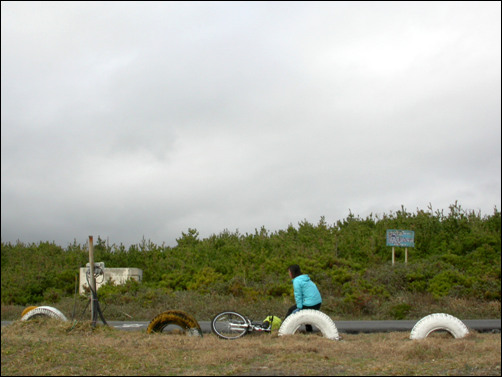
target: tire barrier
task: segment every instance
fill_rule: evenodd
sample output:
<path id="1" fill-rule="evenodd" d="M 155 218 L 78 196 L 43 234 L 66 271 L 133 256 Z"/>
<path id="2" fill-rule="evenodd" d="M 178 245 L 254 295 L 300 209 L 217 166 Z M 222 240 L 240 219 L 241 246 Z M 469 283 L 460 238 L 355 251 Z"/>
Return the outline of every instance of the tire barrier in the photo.
<path id="1" fill-rule="evenodd" d="M 414 340 L 426 338 L 431 332 L 438 330 L 446 330 L 455 338 L 463 338 L 469 333 L 468 329 L 462 321 L 451 315 L 444 313 L 434 313 L 424 317 L 415 324 L 410 333 L 410 339 Z"/>
<path id="2" fill-rule="evenodd" d="M 302 325 L 310 324 L 318 328 L 324 337 L 333 340 L 341 340 L 335 324 L 329 316 L 317 310 L 309 309 L 304 309 L 290 315 L 283 321 L 278 333 L 279 336 L 294 334 L 298 329 Z"/>
<path id="3" fill-rule="evenodd" d="M 180 327 L 186 331 L 188 335 L 198 336 L 202 337 L 202 331 L 200 326 L 196 319 L 191 315 L 185 312 L 178 310 L 169 310 L 162 313 L 153 318 L 149 324 L 147 329 L 147 333 L 158 332 L 162 332 L 165 327 L 169 325 L 176 325 Z"/>
<path id="4" fill-rule="evenodd" d="M 38 307 L 36 306 L 29 306 L 25 308 L 21 314 L 21 316 L 22 318 L 25 314 L 34 309 Z"/>
<path id="5" fill-rule="evenodd" d="M 53 307 L 47 306 L 40 306 L 32 309 L 28 311 L 21 317 L 21 321 L 26 321 L 31 319 L 35 317 L 39 317 L 43 316 L 52 318 L 64 321 L 68 321 L 64 314 L 57 309 Z"/>

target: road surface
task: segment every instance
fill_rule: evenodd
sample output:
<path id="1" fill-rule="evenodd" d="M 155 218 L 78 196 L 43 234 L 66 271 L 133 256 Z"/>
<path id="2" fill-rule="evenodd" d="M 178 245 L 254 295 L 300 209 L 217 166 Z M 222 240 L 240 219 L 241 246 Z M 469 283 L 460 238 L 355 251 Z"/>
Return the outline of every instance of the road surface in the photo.
<path id="1" fill-rule="evenodd" d="M 418 320 L 387 320 L 383 321 L 334 321 L 339 333 L 347 333 L 351 334 L 362 333 L 388 332 L 403 331 L 411 331 Z M 479 320 L 462 320 L 463 323 L 470 329 L 480 332 L 496 332 L 500 333 L 501 329 L 501 319 L 481 319 Z M 118 329 L 129 331 L 146 331 L 149 321 L 107 321 L 108 325 Z M 211 327 L 209 321 L 198 321 L 203 333 L 211 333 Z M 14 321 L 1 321 L 1 327 L 11 324 Z M 173 328 L 180 328 L 173 325 L 167 327 L 166 330 Z M 102 322 L 98 320 L 97 324 L 102 326 Z"/>

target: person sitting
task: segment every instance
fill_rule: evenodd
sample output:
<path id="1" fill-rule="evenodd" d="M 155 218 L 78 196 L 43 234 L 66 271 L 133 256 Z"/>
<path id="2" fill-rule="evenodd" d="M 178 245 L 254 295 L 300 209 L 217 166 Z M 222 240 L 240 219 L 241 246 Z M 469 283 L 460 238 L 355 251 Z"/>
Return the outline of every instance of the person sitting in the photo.
<path id="1" fill-rule="evenodd" d="M 309 309 L 320 310 L 322 299 L 321 295 L 316 285 L 307 274 L 302 274 L 300 266 L 295 264 L 288 267 L 288 272 L 293 284 L 294 294 L 296 304 L 289 308 L 285 318 L 298 311 L 304 309 Z M 307 332 L 312 332 L 313 330 L 311 325 L 307 324 L 306 329 Z"/>

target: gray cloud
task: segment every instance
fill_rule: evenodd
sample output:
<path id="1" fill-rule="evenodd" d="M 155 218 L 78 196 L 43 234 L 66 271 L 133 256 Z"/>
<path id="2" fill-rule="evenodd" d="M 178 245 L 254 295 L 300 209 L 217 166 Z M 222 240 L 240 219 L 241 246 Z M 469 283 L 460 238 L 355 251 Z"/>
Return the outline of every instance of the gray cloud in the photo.
<path id="1" fill-rule="evenodd" d="M 465 208 L 491 214 L 495 206 L 500 210 L 500 103 L 501 41 L 500 2 L 415 3 L 285 2 L 258 3 L 84 2 L 2 2 L 2 191 L 2 242 L 54 240 L 64 246 L 75 239 L 83 243 L 90 234 L 128 245 L 145 238 L 159 244 L 176 245 L 175 239 L 189 228 L 197 228 L 203 238 L 226 229 L 252 233 L 263 225 L 273 232 L 306 219 L 316 223 L 324 215 L 331 224 L 351 213 L 364 217 L 371 213 L 388 213 L 404 206 L 409 210 L 446 208 L 457 200 Z"/>

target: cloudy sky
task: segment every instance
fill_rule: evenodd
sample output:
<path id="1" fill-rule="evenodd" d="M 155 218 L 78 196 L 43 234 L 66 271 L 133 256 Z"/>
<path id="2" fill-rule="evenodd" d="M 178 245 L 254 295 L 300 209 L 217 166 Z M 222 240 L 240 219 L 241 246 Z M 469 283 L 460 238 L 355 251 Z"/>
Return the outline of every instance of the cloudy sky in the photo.
<path id="1" fill-rule="evenodd" d="M 274 232 L 306 220 L 317 225 L 322 215 L 330 225 L 349 216 L 388 215 L 404 206 L 408 211 L 445 209 L 456 201 L 464 208 L 489 215 L 501 207 L 501 2 L 21 2 L 1 1 L 1 242 L 55 242 L 64 247 L 73 242 L 85 243 L 90 235 L 128 246 L 144 239 L 171 247 L 188 228 L 197 229 L 201 239 L 227 230 L 245 235 L 263 227 Z"/>

